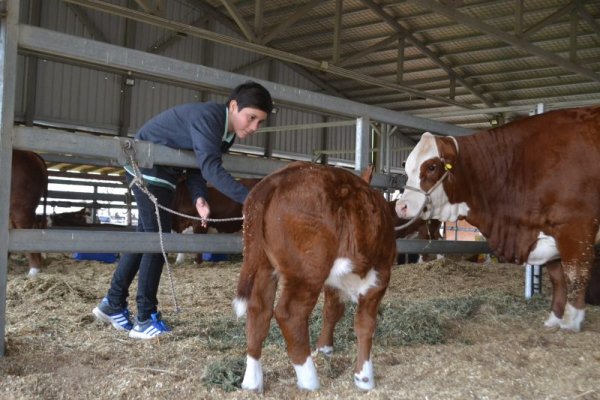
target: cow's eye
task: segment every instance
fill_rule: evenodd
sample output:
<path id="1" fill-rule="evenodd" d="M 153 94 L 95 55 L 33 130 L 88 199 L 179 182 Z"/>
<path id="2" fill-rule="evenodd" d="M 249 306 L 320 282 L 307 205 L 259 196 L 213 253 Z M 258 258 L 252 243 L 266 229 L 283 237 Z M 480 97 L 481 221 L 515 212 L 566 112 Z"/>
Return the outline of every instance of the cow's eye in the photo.
<path id="1" fill-rule="evenodd" d="M 436 165 L 434 164 L 430 164 L 432 165 L 429 165 L 427 169 L 428 169 L 429 172 L 434 172 L 436 169 Z"/>

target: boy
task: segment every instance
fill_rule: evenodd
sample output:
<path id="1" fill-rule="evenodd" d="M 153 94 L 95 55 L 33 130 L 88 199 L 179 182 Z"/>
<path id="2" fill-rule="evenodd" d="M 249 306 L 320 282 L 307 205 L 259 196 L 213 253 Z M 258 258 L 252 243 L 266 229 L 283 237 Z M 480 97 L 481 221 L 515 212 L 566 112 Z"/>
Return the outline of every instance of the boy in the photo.
<path id="1" fill-rule="evenodd" d="M 270 93 L 261 85 L 251 81 L 240 85 L 233 90 L 226 104 L 209 103 L 195 103 L 180 105 L 160 113 L 141 127 L 134 138 L 174 148 L 194 151 L 199 170 L 185 170 L 189 190 L 200 217 L 209 218 L 210 208 L 207 199 L 207 182 L 236 202 L 243 203 L 248 194 L 248 189 L 233 178 L 222 166 L 222 155 L 232 146 L 236 136 L 240 139 L 252 136 L 274 108 Z M 92 312 L 98 320 L 112 324 L 116 329 L 129 331 L 129 338 L 150 339 L 170 331 L 158 311 L 157 293 L 164 262 L 162 253 L 128 253 L 123 254 L 115 271 L 107 295 Z M 159 204 L 170 208 L 177 180 L 185 171 L 180 168 L 156 165 L 151 168 L 140 170 L 148 189 L 156 198 Z M 159 232 L 154 205 L 140 189 L 134 186 L 132 190 L 136 200 L 139 214 L 137 232 Z M 130 284 L 138 273 L 137 310 L 135 325 L 130 319 L 127 301 Z M 162 229 L 168 233 L 171 229 L 171 214 L 161 209 L 160 218 Z M 130 166 L 125 166 L 128 183 L 132 180 L 133 170 Z"/>

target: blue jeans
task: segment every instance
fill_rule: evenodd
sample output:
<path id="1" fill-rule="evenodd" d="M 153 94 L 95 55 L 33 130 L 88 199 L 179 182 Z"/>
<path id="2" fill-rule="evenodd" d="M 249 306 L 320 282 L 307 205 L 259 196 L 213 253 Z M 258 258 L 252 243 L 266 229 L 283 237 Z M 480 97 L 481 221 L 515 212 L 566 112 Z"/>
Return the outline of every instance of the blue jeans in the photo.
<path id="1" fill-rule="evenodd" d="M 139 321 L 147 321 L 152 313 L 156 312 L 158 303 L 157 294 L 164 263 L 163 253 L 124 253 L 121 257 L 113 276 L 107 296 L 110 304 L 115 307 L 126 307 L 129 294 L 129 288 L 134 278 L 138 273 L 138 287 L 136 299 L 137 305 L 137 317 Z M 136 200 L 138 211 L 138 219 L 137 232 L 158 232 L 158 224 L 154 204 L 135 184 L 132 189 Z M 171 208 L 174 192 L 170 189 L 154 185 L 147 185 L 148 190 L 156 197 L 159 204 Z M 160 209 L 160 220 L 163 233 L 170 233 L 172 216 L 169 212 Z M 131 178 L 127 173 L 127 181 L 130 182 Z"/>

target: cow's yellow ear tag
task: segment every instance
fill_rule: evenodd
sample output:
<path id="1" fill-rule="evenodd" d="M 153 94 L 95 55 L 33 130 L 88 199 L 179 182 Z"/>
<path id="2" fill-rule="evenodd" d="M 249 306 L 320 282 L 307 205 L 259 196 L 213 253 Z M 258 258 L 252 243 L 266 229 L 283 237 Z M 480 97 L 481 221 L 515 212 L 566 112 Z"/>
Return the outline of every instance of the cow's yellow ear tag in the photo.
<path id="1" fill-rule="evenodd" d="M 444 166 L 445 170 L 448 171 L 452 169 L 453 167 L 454 166 L 450 163 L 445 163 Z"/>

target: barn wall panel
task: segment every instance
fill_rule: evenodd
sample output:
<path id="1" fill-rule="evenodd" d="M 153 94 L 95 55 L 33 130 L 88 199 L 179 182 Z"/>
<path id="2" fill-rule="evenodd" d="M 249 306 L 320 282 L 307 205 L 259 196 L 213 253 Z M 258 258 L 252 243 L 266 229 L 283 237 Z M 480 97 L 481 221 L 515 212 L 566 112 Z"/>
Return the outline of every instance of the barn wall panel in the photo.
<path id="1" fill-rule="evenodd" d="M 116 132 L 118 128 L 121 91 L 121 77 L 117 74 L 89 69 L 84 67 L 70 65 L 39 57 L 36 90 L 35 121 L 39 122 L 72 126 L 83 126 L 105 131 Z M 40 23 L 41 27 L 69 34 L 95 39 L 74 12 L 66 3 L 54 0 L 42 1 L 41 19 Z M 107 14 L 86 9 L 86 12 L 110 43 L 122 44 L 124 25 L 120 19 Z"/>
<path id="2" fill-rule="evenodd" d="M 118 133 L 122 98 L 122 76 L 118 73 L 111 73 L 62 63 L 49 59 L 40 58 L 38 71 L 35 120 L 39 122 L 87 127 L 114 134 Z M 290 86 L 318 92 L 320 88 L 280 61 L 263 61 L 264 57 L 250 52 L 188 36 L 173 36 L 169 30 L 136 22 L 129 22 L 135 27 L 134 48 L 154 52 L 168 57 L 237 73 L 253 78 L 281 83 Z M 327 133 L 327 149 L 353 149 L 355 141 L 355 127 L 337 127 L 333 128 L 316 128 L 283 132 L 261 133 L 237 144 L 262 154 L 270 135 L 273 154 L 311 160 L 316 150 L 323 149 L 322 136 Z M 131 113 L 128 132 L 131 136 L 151 117 L 168 108 L 178 104 L 197 101 L 225 102 L 227 93 L 214 93 L 206 91 L 201 87 L 187 88 L 134 76 L 134 85 L 130 88 L 132 92 Z M 93 38 L 90 29 L 84 25 L 70 6 L 59 0 L 42 1 L 42 27 L 78 36 Z M 206 28 L 211 23 L 210 29 L 226 35 L 237 36 L 230 29 L 212 20 L 205 20 L 202 14 L 182 2 L 175 2 L 167 8 L 167 18 Z M 96 27 L 111 44 L 125 45 L 126 24 L 124 19 L 85 8 L 86 12 Z M 267 125 L 302 125 L 319 123 L 331 120 L 318 112 L 303 110 L 278 105 L 279 113 L 271 116 Z M 354 161 L 354 154 L 330 155 L 331 160 Z M 20 93 L 18 112 L 24 113 L 24 99 Z M 127 0 L 114 0 L 114 4 L 126 6 Z M 166 46 L 159 45 L 168 42 Z"/>
<path id="3" fill-rule="evenodd" d="M 416 145 L 411 140 L 398 134 L 395 134 L 390 137 L 390 141 L 389 143 L 391 151 L 390 154 L 390 165 L 395 166 L 401 166 L 403 162 L 405 162 L 412 149 Z"/>
<path id="4" fill-rule="evenodd" d="M 15 96 L 15 120 L 21 120 L 24 118 L 26 110 L 24 93 L 25 89 L 25 80 L 24 76 L 25 70 L 25 56 L 18 56 L 17 61 Z"/>

